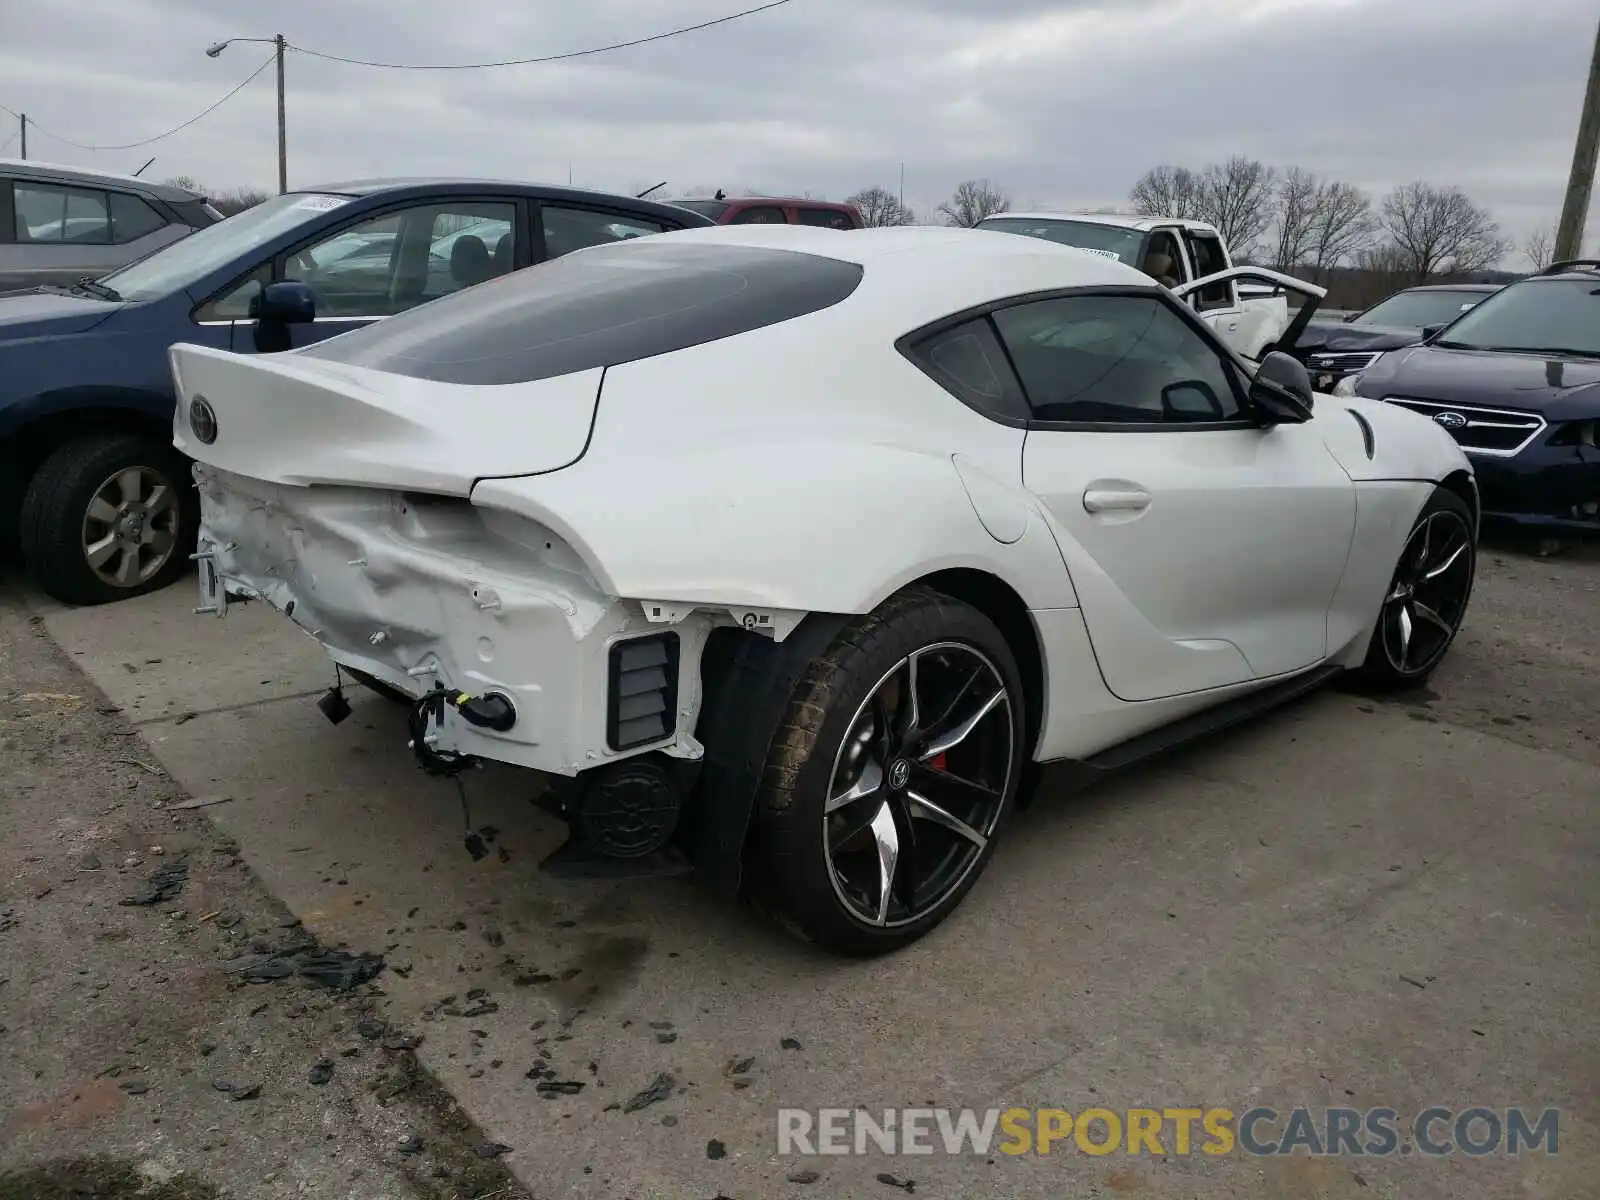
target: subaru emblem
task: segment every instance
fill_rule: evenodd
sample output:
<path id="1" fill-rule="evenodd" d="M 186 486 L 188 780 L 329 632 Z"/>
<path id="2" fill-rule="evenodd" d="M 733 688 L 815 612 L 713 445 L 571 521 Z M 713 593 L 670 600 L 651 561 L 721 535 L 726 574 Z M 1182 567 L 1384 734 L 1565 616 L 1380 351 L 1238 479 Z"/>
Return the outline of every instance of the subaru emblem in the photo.
<path id="1" fill-rule="evenodd" d="M 192 398 L 189 408 L 189 423 L 197 440 L 206 445 L 214 443 L 218 435 L 216 415 L 212 407 L 204 397 L 197 394 Z"/>
<path id="2" fill-rule="evenodd" d="M 1463 414 L 1452 411 L 1445 411 L 1434 414 L 1433 418 L 1435 422 L 1447 429 L 1452 430 L 1463 428 L 1468 424 L 1468 420 Z"/>

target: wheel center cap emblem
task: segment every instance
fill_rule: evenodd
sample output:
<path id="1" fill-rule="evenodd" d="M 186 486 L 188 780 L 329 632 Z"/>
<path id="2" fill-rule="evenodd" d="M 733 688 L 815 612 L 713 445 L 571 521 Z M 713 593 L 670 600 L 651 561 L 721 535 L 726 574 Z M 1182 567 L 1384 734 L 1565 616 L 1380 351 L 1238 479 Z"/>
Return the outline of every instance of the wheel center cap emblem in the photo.
<path id="1" fill-rule="evenodd" d="M 908 762 L 902 758 L 894 762 L 889 769 L 888 780 L 890 787 L 896 790 L 903 789 L 909 781 L 910 767 Z"/>

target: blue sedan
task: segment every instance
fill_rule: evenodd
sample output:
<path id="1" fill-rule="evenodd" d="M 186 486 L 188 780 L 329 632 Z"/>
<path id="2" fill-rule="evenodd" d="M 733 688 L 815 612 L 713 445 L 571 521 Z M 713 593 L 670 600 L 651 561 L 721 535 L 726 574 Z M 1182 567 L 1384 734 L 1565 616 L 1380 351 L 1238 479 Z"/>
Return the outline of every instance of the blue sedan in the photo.
<path id="1" fill-rule="evenodd" d="M 174 396 L 166 349 L 180 340 L 246 353 L 295 349 L 510 272 L 591 245 L 713 223 L 676 205 L 570 188 L 473 180 L 367 180 L 305 189 L 276 197 L 102 277 L 0 297 L 0 549 L 18 550 L 42 590 L 66 604 L 95 604 L 156 590 L 184 573 L 198 519 L 187 463 L 170 444 Z"/>

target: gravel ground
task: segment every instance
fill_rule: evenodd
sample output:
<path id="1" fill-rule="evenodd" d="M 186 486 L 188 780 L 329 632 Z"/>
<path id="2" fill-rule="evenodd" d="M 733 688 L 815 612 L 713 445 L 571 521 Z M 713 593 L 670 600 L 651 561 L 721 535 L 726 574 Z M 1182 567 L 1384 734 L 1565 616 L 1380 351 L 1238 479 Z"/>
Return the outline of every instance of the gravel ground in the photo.
<path id="1" fill-rule="evenodd" d="M 0 596 L 0 831 L 0 1055 L 0 1200 L 49 1200 L 83 1196 L 186 1200 L 216 1197 L 523 1198 L 501 1156 L 418 1064 L 410 1039 L 371 1017 L 387 976 L 339 992 L 296 974 L 251 984 L 227 964 L 276 949 L 322 950 L 247 868 L 237 850 L 167 777 L 122 717 L 49 640 L 40 622 Z M 129 904 L 157 873 L 182 877 L 155 903 Z"/>

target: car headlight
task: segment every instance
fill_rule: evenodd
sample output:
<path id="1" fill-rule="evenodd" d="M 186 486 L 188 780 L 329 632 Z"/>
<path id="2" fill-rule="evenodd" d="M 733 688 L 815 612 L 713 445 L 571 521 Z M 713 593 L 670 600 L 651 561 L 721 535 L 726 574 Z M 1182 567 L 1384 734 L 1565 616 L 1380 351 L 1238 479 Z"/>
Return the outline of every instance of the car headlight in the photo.
<path id="1" fill-rule="evenodd" d="M 1359 373 L 1344 376 L 1335 383 L 1330 394 L 1337 397 L 1353 397 L 1357 396 L 1356 385 L 1362 377 Z"/>

